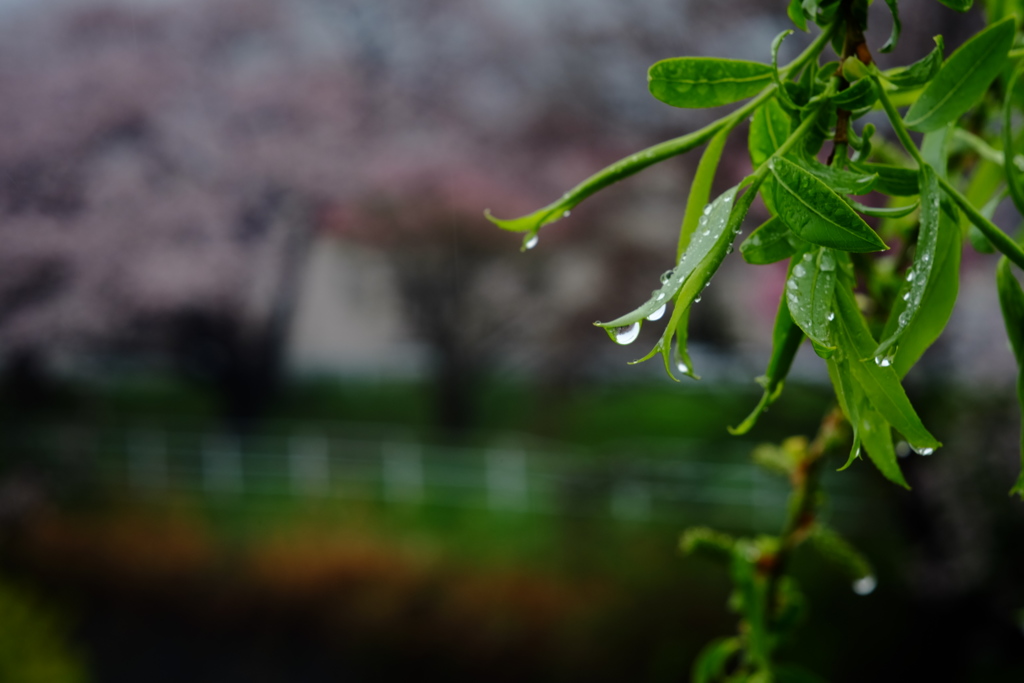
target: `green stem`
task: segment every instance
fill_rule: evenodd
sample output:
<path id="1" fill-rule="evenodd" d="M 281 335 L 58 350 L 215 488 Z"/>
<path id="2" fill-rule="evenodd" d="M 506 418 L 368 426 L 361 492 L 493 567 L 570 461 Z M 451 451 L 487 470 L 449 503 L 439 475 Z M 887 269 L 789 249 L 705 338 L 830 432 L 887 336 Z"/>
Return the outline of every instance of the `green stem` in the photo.
<path id="1" fill-rule="evenodd" d="M 1024 250 L 1011 238 L 997 226 L 979 212 L 963 194 L 950 184 L 948 180 L 939 175 L 939 184 L 943 189 L 968 217 L 971 222 L 980 230 L 997 249 L 1020 268 L 1024 270 Z"/>
<path id="2" fill-rule="evenodd" d="M 751 101 L 733 112 L 692 133 L 654 145 L 616 162 L 592 175 L 567 192 L 558 200 L 528 215 L 513 219 L 497 219 L 485 211 L 487 218 L 503 229 L 520 232 L 535 232 L 544 225 L 555 222 L 585 199 L 606 187 L 664 160 L 685 153 L 707 141 L 721 130 L 735 128 L 755 110 L 777 94 L 775 84 L 769 86 Z M 780 71 L 785 78 L 817 57 L 828 44 L 834 29 L 834 25 L 828 27 L 796 58 Z"/>
<path id="3" fill-rule="evenodd" d="M 937 174 L 940 186 L 996 248 L 1020 268 L 1024 269 L 1024 250 L 1011 238 L 997 226 L 979 212 L 964 195 L 959 192 L 942 174 Z M 903 147 L 914 159 L 920 167 L 926 165 L 920 151 L 911 138 L 898 112 L 879 82 L 876 75 L 872 75 L 879 87 L 880 99 L 895 132 Z"/>

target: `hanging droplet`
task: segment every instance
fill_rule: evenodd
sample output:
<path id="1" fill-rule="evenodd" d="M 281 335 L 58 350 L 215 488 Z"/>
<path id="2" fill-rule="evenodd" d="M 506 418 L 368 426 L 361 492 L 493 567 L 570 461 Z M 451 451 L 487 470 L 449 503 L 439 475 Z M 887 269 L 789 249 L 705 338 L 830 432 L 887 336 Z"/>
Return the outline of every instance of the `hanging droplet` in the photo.
<path id="1" fill-rule="evenodd" d="M 687 363 L 683 360 L 682 356 L 677 345 L 673 345 L 671 355 L 672 364 L 679 373 L 687 374 L 691 371 Z"/>
<path id="2" fill-rule="evenodd" d="M 640 329 L 640 322 L 635 322 L 630 325 L 617 328 L 613 331 L 614 339 L 618 344 L 625 345 L 629 344 L 636 340 L 639 335 Z"/>
<path id="3" fill-rule="evenodd" d="M 731 254 L 734 250 L 732 243 L 727 246 L 726 253 L 727 254 Z"/>
<path id="4" fill-rule="evenodd" d="M 665 313 L 667 308 L 667 304 L 663 304 L 663 305 L 646 317 L 648 321 L 657 321 L 663 317 Z"/>
<path id="5" fill-rule="evenodd" d="M 891 367 L 891 359 L 888 357 L 876 356 L 874 360 L 876 364 L 881 367 Z"/>
<path id="6" fill-rule="evenodd" d="M 928 456 L 934 454 L 934 448 L 928 447 L 917 447 L 911 444 L 910 447 L 913 451 L 923 456 Z"/>
<path id="7" fill-rule="evenodd" d="M 534 233 L 525 240 L 524 245 L 526 250 L 532 249 L 536 247 L 539 241 L 539 233 Z"/>
<path id="8" fill-rule="evenodd" d="M 702 296 L 698 294 L 693 300 L 694 303 L 698 303 L 702 300 Z"/>
<path id="9" fill-rule="evenodd" d="M 900 458 L 905 458 L 909 456 L 911 451 L 911 448 L 908 442 L 900 440 L 896 445 L 895 448 L 896 455 Z"/>
<path id="10" fill-rule="evenodd" d="M 852 585 L 853 590 L 857 595 L 864 596 L 871 594 L 877 586 L 877 580 L 873 575 L 869 574 L 854 581 Z"/>
<path id="11" fill-rule="evenodd" d="M 562 215 L 563 218 L 567 218 L 571 215 L 571 211 L 569 210 L 565 210 Z"/>

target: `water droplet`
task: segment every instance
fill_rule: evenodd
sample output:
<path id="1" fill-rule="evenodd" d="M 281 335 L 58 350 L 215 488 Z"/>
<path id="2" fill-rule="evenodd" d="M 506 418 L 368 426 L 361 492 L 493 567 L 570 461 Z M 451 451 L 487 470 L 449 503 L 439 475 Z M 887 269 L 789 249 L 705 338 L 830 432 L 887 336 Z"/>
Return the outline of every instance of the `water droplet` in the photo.
<path id="1" fill-rule="evenodd" d="M 877 580 L 873 575 L 869 574 L 853 582 L 852 587 L 853 590 L 857 595 L 864 596 L 871 594 L 877 586 Z"/>
<path id="2" fill-rule="evenodd" d="M 927 264 L 930 260 L 930 254 L 925 253 L 921 255 L 921 262 Z"/>
<path id="3" fill-rule="evenodd" d="M 792 290 L 797 290 L 799 286 L 795 279 L 789 279 L 787 282 L 787 287 Z"/>
<path id="4" fill-rule="evenodd" d="M 911 444 L 910 447 L 913 451 L 923 456 L 928 456 L 934 454 L 934 448 L 928 447 L 917 447 Z"/>
<path id="5" fill-rule="evenodd" d="M 793 268 L 793 273 L 796 277 L 803 278 L 806 274 L 806 269 L 802 265 L 798 264 Z"/>
<path id="6" fill-rule="evenodd" d="M 909 301 L 911 296 L 910 292 L 909 291 L 905 293 L 902 298 L 905 301 Z"/>
<path id="7" fill-rule="evenodd" d="M 876 356 L 874 360 L 876 364 L 881 367 L 891 367 L 891 358 L 888 357 Z"/>
<path id="8" fill-rule="evenodd" d="M 671 269 L 666 271 L 661 275 L 660 280 L 663 284 L 667 283 L 669 279 L 673 276 L 674 270 Z"/>
<path id="9" fill-rule="evenodd" d="M 563 218 L 567 218 L 571 215 L 571 211 L 569 210 L 565 210 L 562 215 Z"/>
<path id="10" fill-rule="evenodd" d="M 711 230 L 709 228 L 702 233 L 704 236 L 708 236 L 711 234 Z"/>
<path id="11" fill-rule="evenodd" d="M 737 229 L 735 234 L 738 236 L 743 234 L 743 230 L 741 229 Z"/>
<path id="12" fill-rule="evenodd" d="M 810 253 L 805 253 L 803 257 L 804 262 L 805 261 L 811 261 L 813 257 Z"/>
<path id="13" fill-rule="evenodd" d="M 900 440 L 896 445 L 895 448 L 896 455 L 900 458 L 904 458 L 908 457 L 911 451 L 910 445 L 905 441 Z"/>
<path id="14" fill-rule="evenodd" d="M 723 197 L 723 202 L 726 203 L 730 202 L 732 198 L 731 197 L 731 196 L 726 195 L 728 196 Z"/>
<path id="15" fill-rule="evenodd" d="M 835 313 L 831 311 L 830 311 L 827 316 L 827 321 L 832 322 L 835 318 Z"/>
<path id="16" fill-rule="evenodd" d="M 629 344 L 636 340 L 639 335 L 641 325 L 638 321 L 630 325 L 617 328 L 613 332 L 614 338 L 617 343 L 623 345 Z"/>
<path id="17" fill-rule="evenodd" d="M 704 287 L 706 290 L 706 288 L 710 287 L 711 283 L 710 279 L 709 281 L 705 283 Z"/>
<path id="18" fill-rule="evenodd" d="M 674 345 L 673 344 L 671 356 L 672 363 L 677 371 L 683 374 L 687 374 L 691 371 L 687 363 L 682 358 L 678 346 Z"/>
<path id="19" fill-rule="evenodd" d="M 899 326 L 904 327 L 910 322 L 911 316 L 910 311 L 905 311 L 898 317 Z"/>
<path id="20" fill-rule="evenodd" d="M 656 321 L 662 318 L 666 312 L 667 304 L 663 304 L 662 306 L 647 316 L 647 320 L 652 321 Z"/>
<path id="21" fill-rule="evenodd" d="M 659 292 L 657 295 L 656 300 L 659 301 L 663 300 L 666 296 L 667 295 L 663 292 Z"/>
<path id="22" fill-rule="evenodd" d="M 909 270 L 907 273 L 906 279 L 909 283 L 913 281 L 915 276 L 915 272 L 913 270 Z"/>
<path id="23" fill-rule="evenodd" d="M 708 216 L 711 213 L 712 207 L 709 203 L 704 209 L 703 214 L 704 216 Z"/>
<path id="24" fill-rule="evenodd" d="M 695 303 L 699 303 L 702 299 L 701 295 L 697 295 L 694 299 L 693 302 Z"/>
<path id="25" fill-rule="evenodd" d="M 829 272 L 834 270 L 836 265 L 834 256 L 830 250 L 823 250 L 821 254 L 819 265 L 821 270 Z"/>
<path id="26" fill-rule="evenodd" d="M 539 236 L 536 232 L 524 242 L 524 247 L 529 250 L 535 248 L 539 241 Z"/>
<path id="27" fill-rule="evenodd" d="M 729 245 L 728 245 L 726 250 L 726 254 L 731 254 L 734 250 L 733 246 L 731 244 Z"/>

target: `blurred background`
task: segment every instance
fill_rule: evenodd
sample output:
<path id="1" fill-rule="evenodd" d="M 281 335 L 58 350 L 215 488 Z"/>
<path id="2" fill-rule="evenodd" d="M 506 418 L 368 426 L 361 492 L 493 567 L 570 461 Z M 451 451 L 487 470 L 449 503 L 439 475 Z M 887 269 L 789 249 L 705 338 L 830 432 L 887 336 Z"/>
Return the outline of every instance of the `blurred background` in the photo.
<path id="1" fill-rule="evenodd" d="M 704 523 L 735 533 L 776 532 L 783 518 L 787 485 L 749 464 L 756 443 L 814 431 L 831 394 L 824 368 L 811 353 L 799 357 L 784 396 L 748 438 L 727 436 L 755 403 L 785 268 L 728 261 L 693 313 L 690 342 L 701 382 L 673 383 L 657 363 L 626 366 L 655 343 L 655 324 L 631 347 L 618 347 L 590 323 L 633 309 L 671 264 L 695 156 L 673 160 L 609 189 L 542 233 L 539 248 L 520 254 L 520 239 L 485 222 L 483 209 L 511 218 L 545 204 L 594 171 L 641 148 L 695 129 L 721 112 L 671 110 L 646 93 L 646 68 L 658 59 L 689 53 L 768 61 L 770 40 L 788 25 L 781 0 L 93 0 L 0 2 L 0 680 L 21 682 L 308 681 L 682 681 L 701 645 L 735 629 L 724 568 L 676 553 L 680 529 Z M 908 379 L 911 396 L 945 448 L 932 457 L 903 459 L 912 493 L 887 485 L 865 461 L 826 479 L 826 516 L 876 562 L 879 586 L 866 597 L 812 552 L 797 555 L 795 572 L 810 597 L 810 613 L 786 656 L 835 681 L 861 681 L 887 671 L 943 680 L 1020 680 L 1024 675 L 1024 511 L 1005 495 L 1018 470 L 1018 411 L 1013 394 L 1014 369 L 992 286 L 995 258 L 970 252 L 949 332 Z M 930 0 L 903 0 L 904 37 L 888 64 L 916 60 L 942 32 L 950 51 L 983 22 L 980 14 L 956 15 Z M 744 135 L 731 139 L 717 185 L 725 189 L 748 172 Z M 872 47 L 877 50 L 891 26 L 884 3 L 874 3 Z M 789 39 L 782 53 L 794 56 L 807 37 Z"/>

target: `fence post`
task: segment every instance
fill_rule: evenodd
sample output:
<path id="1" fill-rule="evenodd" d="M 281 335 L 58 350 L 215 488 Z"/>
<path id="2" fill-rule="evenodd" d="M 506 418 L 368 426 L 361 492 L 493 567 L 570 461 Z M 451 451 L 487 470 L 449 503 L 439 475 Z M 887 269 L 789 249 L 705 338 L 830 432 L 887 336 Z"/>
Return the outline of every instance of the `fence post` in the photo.
<path id="1" fill-rule="evenodd" d="M 382 451 L 382 468 L 385 499 L 392 502 L 420 502 L 424 497 L 424 476 L 421 452 L 417 445 L 407 444 L 389 443 L 384 445 Z"/>
<path id="2" fill-rule="evenodd" d="M 243 492 L 243 477 L 241 451 L 237 437 L 225 435 L 211 435 L 204 437 L 202 446 L 203 480 L 205 490 L 209 493 L 224 493 L 239 494 Z"/>
<path id="3" fill-rule="evenodd" d="M 288 440 L 289 469 L 292 492 L 297 495 L 325 495 L 330 487 L 330 468 L 329 461 L 330 445 L 328 439 L 322 436 L 309 436 L 297 437 L 293 436 Z"/>
<path id="4" fill-rule="evenodd" d="M 493 509 L 516 510 L 526 510 L 529 505 L 529 498 L 527 464 L 525 454 L 520 451 L 504 450 L 489 450 L 486 455 L 486 476 L 489 506 Z"/>

